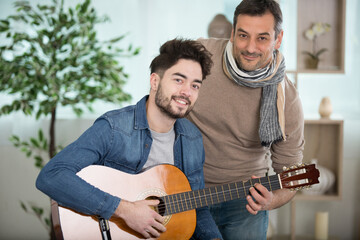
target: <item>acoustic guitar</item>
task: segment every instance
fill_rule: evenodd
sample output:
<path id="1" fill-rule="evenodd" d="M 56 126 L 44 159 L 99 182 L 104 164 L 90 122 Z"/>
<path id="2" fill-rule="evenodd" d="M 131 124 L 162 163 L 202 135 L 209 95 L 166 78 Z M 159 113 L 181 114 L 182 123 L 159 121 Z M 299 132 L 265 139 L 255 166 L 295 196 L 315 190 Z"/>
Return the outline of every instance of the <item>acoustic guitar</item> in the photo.
<path id="1" fill-rule="evenodd" d="M 240 181 L 233 183 L 211 187 L 199 190 L 192 191 L 189 183 L 183 172 L 174 166 L 170 165 L 160 165 L 152 168 L 142 173 L 134 175 L 128 174 L 108 167 L 91 165 L 81 170 L 76 174 L 89 183 L 98 188 L 115 196 L 131 201 L 147 199 L 160 199 L 160 204 L 154 209 L 159 213 L 166 218 L 164 224 L 168 230 L 160 235 L 160 239 L 189 239 L 192 235 L 195 229 L 196 223 L 196 210 L 194 209 L 236 199 L 245 198 L 250 194 L 248 189 L 256 183 L 260 183 L 270 191 L 285 188 L 296 190 L 318 183 L 319 172 L 312 163 L 311 165 L 300 165 L 289 169 L 279 174 L 249 180 L 245 182 Z M 64 239 L 68 240 L 79 239 L 102 239 L 97 217 L 82 214 L 71 209 L 59 206 L 53 200 L 52 207 L 52 213 L 55 232 L 57 239 Z M 129 228 L 123 220 L 116 218 L 111 218 L 109 221 L 110 230 L 112 239 L 130 240 L 137 239 L 143 239 L 142 235 Z"/>

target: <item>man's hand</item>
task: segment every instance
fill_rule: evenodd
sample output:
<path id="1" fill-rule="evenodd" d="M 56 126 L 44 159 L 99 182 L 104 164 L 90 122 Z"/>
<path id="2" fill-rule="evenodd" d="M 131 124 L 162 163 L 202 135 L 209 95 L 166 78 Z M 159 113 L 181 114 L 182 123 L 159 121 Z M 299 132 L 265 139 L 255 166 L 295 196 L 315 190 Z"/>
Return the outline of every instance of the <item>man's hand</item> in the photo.
<path id="1" fill-rule="evenodd" d="M 159 200 L 143 200 L 132 202 L 127 201 L 122 199 L 114 214 L 115 217 L 118 217 L 123 219 L 129 227 L 143 235 L 146 238 L 156 237 L 156 238 L 160 236 L 160 233 L 167 231 L 163 224 L 164 218 L 150 207 L 155 206 L 159 204 Z"/>
<path id="2" fill-rule="evenodd" d="M 262 185 L 257 182 L 254 186 L 249 189 L 251 196 L 247 196 L 248 203 L 246 206 L 247 209 L 251 214 L 256 215 L 258 211 L 265 210 L 271 210 L 282 206 L 291 200 L 295 195 L 296 191 L 291 192 L 289 189 L 280 189 L 270 192 Z M 254 179 L 259 177 L 252 176 L 253 180 Z"/>
<path id="3" fill-rule="evenodd" d="M 274 197 L 273 193 L 269 191 L 262 185 L 258 183 L 257 183 L 253 185 L 255 186 L 249 189 L 251 196 L 249 194 L 247 197 L 248 204 L 246 206 L 247 209 L 251 214 L 256 215 L 259 211 L 264 210 L 268 210 L 272 209 L 270 207 Z M 259 177 L 253 176 L 252 175 L 252 179 L 258 178 Z"/>

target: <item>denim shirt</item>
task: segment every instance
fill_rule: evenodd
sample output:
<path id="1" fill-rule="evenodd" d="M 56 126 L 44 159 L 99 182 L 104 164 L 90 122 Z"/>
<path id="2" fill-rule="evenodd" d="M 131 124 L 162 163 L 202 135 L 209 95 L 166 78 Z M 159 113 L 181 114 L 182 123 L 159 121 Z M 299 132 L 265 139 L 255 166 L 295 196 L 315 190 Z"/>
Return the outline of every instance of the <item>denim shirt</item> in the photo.
<path id="1" fill-rule="evenodd" d="M 149 96 L 145 96 L 135 105 L 108 112 L 98 118 L 91 127 L 84 132 L 78 139 L 65 148 L 49 161 L 39 174 L 36 183 L 36 187 L 63 206 L 69 207 L 89 215 L 97 215 L 109 219 L 115 211 L 121 200 L 119 197 L 111 195 L 96 188 L 79 178 L 76 174 L 83 168 L 90 165 L 104 165 L 131 174 L 139 173 L 147 160 L 152 143 L 152 139 L 146 116 L 146 102 Z M 174 165 L 184 172 L 188 179 L 192 190 L 204 188 L 203 164 L 205 158 L 201 132 L 185 118 L 176 120 L 174 127 L 175 133 L 174 150 Z M 197 226 L 193 237 L 200 239 L 222 238 L 213 220 L 207 207 L 196 210 L 197 214 Z"/>

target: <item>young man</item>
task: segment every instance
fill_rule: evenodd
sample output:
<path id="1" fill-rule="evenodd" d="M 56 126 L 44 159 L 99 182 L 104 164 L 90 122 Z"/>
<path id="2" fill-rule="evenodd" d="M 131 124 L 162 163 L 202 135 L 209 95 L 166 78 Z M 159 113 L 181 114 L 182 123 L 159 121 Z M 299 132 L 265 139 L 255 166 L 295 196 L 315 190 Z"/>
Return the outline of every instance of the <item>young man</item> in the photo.
<path id="1" fill-rule="evenodd" d="M 214 66 L 211 73 L 204 82 L 198 101 L 188 118 L 198 127 L 203 134 L 206 157 L 204 167 L 205 185 L 210 186 L 240 181 L 245 181 L 255 176 L 262 177 L 268 172 L 268 153 L 271 153 L 272 166 L 276 172 L 281 172 L 284 166 L 290 166 L 301 162 L 304 142 L 303 131 L 303 115 L 301 103 L 297 91 L 291 82 L 286 78 L 284 58 L 279 51 L 283 36 L 282 23 L 282 14 L 278 3 L 273 0 L 243 0 L 237 7 L 234 14 L 233 28 L 230 40 L 222 39 L 202 39 L 198 40 L 213 54 Z M 225 239 L 266 239 L 266 234 L 268 222 L 268 210 L 275 209 L 290 201 L 295 194 L 285 189 L 270 192 L 260 184 L 256 184 L 250 191 L 252 197 L 248 196 L 246 200 L 237 200 L 215 205 L 210 210 L 222 234 Z"/>
<path id="2" fill-rule="evenodd" d="M 151 70 L 150 81 L 151 88 L 149 96 L 146 96 L 135 105 L 108 112 L 97 119 L 94 124 L 75 141 L 59 153 L 43 168 L 38 177 L 36 187 L 60 204 L 86 214 L 97 215 L 107 219 L 114 217 L 123 219 L 129 227 L 141 234 L 146 238 L 159 237 L 166 229 L 163 223 L 165 218 L 149 207 L 159 204 L 159 200 L 142 200 L 132 202 L 118 196 L 113 196 L 92 186 L 78 177 L 76 173 L 87 166 L 92 165 L 104 165 L 127 173 L 136 174 L 156 165 L 165 163 L 174 165 L 183 171 L 187 177 L 193 190 L 204 188 L 203 173 L 204 152 L 201 134 L 196 127 L 184 118 L 191 110 L 196 102 L 203 79 L 209 74 L 212 63 L 211 56 L 204 46 L 195 41 L 174 39 L 161 46 L 160 53 L 152 62 L 150 66 Z M 194 235 L 194 239 L 203 239 L 222 238 L 207 208 L 197 209 L 197 224 Z"/>

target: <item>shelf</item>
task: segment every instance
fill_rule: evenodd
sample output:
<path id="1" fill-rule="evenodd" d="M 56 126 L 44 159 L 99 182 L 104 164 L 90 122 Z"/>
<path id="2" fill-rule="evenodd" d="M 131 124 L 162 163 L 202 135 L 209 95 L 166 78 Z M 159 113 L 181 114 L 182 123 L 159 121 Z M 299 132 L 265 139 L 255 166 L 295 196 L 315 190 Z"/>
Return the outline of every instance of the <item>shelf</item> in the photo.
<path id="1" fill-rule="evenodd" d="M 323 194 L 315 195 L 303 194 L 308 190 L 303 190 L 299 191 L 291 202 L 291 236 L 278 236 L 272 239 L 282 239 L 301 240 L 314 239 L 314 236 L 296 236 L 296 202 L 301 201 L 336 201 L 341 200 L 342 194 L 342 181 L 343 177 L 342 173 L 343 157 L 343 120 L 339 119 L 332 119 L 323 118 L 319 119 L 305 119 L 304 134 L 305 142 L 303 163 L 310 163 L 312 159 L 316 158 L 318 162 L 317 167 L 323 166 L 333 172 L 335 177 L 335 181 L 332 187 Z M 335 237 L 330 237 L 327 239 L 339 239 Z M 320 184 L 322 180 L 319 178 Z"/>
<path id="2" fill-rule="evenodd" d="M 296 200 L 303 201 L 305 200 L 310 201 L 336 201 L 341 200 L 341 197 L 338 195 L 331 194 L 321 195 L 307 195 L 299 193 L 298 192 L 294 199 L 296 202 Z"/>
<path id="3" fill-rule="evenodd" d="M 298 0 L 297 38 L 297 73 L 344 73 L 345 38 L 345 24 L 346 4 L 346 0 Z M 317 22 L 327 23 L 331 25 L 331 31 L 325 33 L 317 38 L 317 49 L 325 48 L 328 50 L 321 54 L 318 68 L 314 70 L 307 68 L 306 63 L 308 56 L 302 52 L 305 51 L 311 51 L 312 47 L 312 41 L 307 39 L 304 32 Z"/>
<path id="4" fill-rule="evenodd" d="M 342 165 L 343 157 L 342 159 L 343 151 L 343 120 L 321 119 L 311 119 L 305 121 L 304 134 L 305 140 L 304 155 L 303 162 L 310 163 L 312 159 L 317 159 L 319 165 L 324 167 L 331 171 L 335 176 L 335 182 L 332 187 L 324 195 L 308 195 L 299 193 L 296 197 L 297 200 L 341 200 L 342 192 Z"/>

